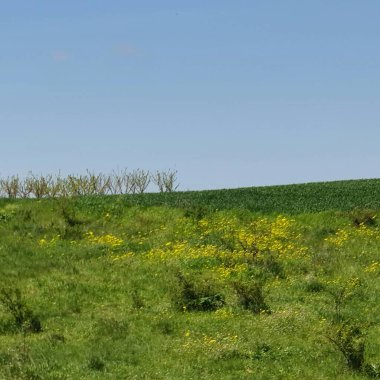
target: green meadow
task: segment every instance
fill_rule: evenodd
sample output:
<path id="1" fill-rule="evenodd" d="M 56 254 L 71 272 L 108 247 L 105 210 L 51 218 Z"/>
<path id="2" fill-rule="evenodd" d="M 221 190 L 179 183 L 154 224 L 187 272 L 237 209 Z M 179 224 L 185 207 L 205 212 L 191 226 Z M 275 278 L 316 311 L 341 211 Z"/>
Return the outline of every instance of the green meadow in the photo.
<path id="1" fill-rule="evenodd" d="M 78 196 L 43 199 L 0 199 L 0 379 L 342 379 L 367 379 L 380 377 L 380 226 L 380 180 L 358 180 L 281 186 L 205 191 L 96 196 Z"/>

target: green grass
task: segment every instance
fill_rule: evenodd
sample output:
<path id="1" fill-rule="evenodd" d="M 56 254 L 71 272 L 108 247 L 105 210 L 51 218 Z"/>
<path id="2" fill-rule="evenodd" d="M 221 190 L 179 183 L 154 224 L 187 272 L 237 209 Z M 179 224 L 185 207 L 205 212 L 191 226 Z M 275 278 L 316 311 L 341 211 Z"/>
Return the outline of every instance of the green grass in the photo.
<path id="1" fill-rule="evenodd" d="M 371 179 L 367 180 L 358 180 L 312 183 L 292 185 L 273 186 L 190 192 L 184 192 L 161 194 L 147 194 L 128 196 L 124 199 L 128 205 L 150 206 L 157 205 L 167 205 L 175 207 L 193 207 L 194 205 L 206 207 L 212 209 L 242 209 L 262 213 L 269 213 L 278 212 L 292 214 L 312 212 L 319 212 L 329 210 L 337 210 L 346 211 L 355 208 L 380 208 L 380 179 Z"/>
<path id="2" fill-rule="evenodd" d="M 36 200 L 0 200 L 0 379 L 364 379 L 376 376 L 380 362 L 380 317 L 378 311 L 380 299 L 380 229 L 377 222 L 380 180 L 364 180 L 298 185 L 182 193 Z M 359 354 L 364 345 L 364 357 L 359 369 L 344 357 L 351 353 Z M 5 293 L 17 307 L 12 309 L 4 300 Z M 42 331 L 36 331 L 32 322 L 37 319 L 41 323 Z M 15 315 L 21 315 L 22 323 L 17 322 Z M 332 340 L 342 345 L 340 350 Z"/>

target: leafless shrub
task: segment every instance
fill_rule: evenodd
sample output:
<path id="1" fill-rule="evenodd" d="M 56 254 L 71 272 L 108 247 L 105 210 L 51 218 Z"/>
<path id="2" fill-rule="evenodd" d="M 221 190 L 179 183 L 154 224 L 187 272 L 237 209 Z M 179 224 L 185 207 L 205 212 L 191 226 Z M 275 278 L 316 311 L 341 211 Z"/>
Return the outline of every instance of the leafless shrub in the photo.
<path id="1" fill-rule="evenodd" d="M 66 184 L 66 180 L 59 175 L 54 178 L 51 179 L 49 191 L 49 196 L 53 198 L 57 198 L 62 196 L 66 196 L 67 194 Z"/>
<path id="2" fill-rule="evenodd" d="M 120 171 L 113 171 L 111 175 L 106 175 L 102 173 L 95 173 L 88 170 L 85 175 L 77 175 L 71 174 L 62 178 L 60 174 L 55 176 L 50 174 L 46 175 L 37 175 L 30 173 L 26 178 L 21 179 L 17 176 L 8 177 L 4 179 L 0 179 L 0 196 L 5 196 L 11 198 L 27 198 L 31 197 L 39 199 L 44 198 L 52 198 L 72 196 L 116 194 L 129 194 L 144 193 L 152 181 L 157 186 L 160 192 L 170 192 L 174 191 L 179 187 L 176 185 L 177 177 L 177 171 L 168 170 L 166 171 L 157 171 L 153 175 L 148 171 L 138 169 L 128 172 L 126 168 Z"/>
<path id="3" fill-rule="evenodd" d="M 123 194 L 127 193 L 126 185 L 125 185 L 128 174 L 126 169 L 122 170 L 124 171 L 113 171 L 111 175 L 109 176 L 108 189 L 111 194 Z"/>
<path id="4" fill-rule="evenodd" d="M 177 178 L 177 171 L 169 170 L 165 171 L 156 171 L 151 177 L 152 180 L 154 184 L 158 186 L 160 192 L 172 192 L 176 190 L 177 189 L 179 185 L 177 184 L 176 186 Z"/>
<path id="5" fill-rule="evenodd" d="M 16 198 L 19 196 L 20 184 L 20 180 L 18 176 L 13 176 L 9 177 L 5 178 L 7 179 L 2 179 L 0 180 L 0 184 L 1 192 L 7 196 L 9 198 Z"/>
<path id="6" fill-rule="evenodd" d="M 27 179 L 31 188 L 31 193 L 35 198 L 40 199 L 49 196 L 52 179 L 52 175 L 42 176 L 43 175 L 38 176 L 31 174 L 31 177 Z"/>
<path id="7" fill-rule="evenodd" d="M 132 180 L 131 175 L 125 170 L 123 174 L 123 182 L 124 188 L 122 192 L 120 193 L 124 194 L 128 194 L 132 192 L 132 187 L 134 186 Z"/>
<path id="8" fill-rule="evenodd" d="M 27 198 L 31 196 L 33 189 L 33 185 L 32 180 L 29 176 L 22 181 L 20 181 L 19 192 L 19 196 L 22 198 Z"/>
<path id="9" fill-rule="evenodd" d="M 108 185 L 111 179 L 111 177 L 103 174 L 99 174 L 97 177 L 96 182 L 96 189 L 97 187 L 96 193 L 99 195 L 103 195 L 107 193 Z"/>
<path id="10" fill-rule="evenodd" d="M 87 182 L 85 176 L 68 175 L 66 180 L 67 192 L 69 196 L 79 196 L 87 194 L 88 188 Z"/>
<path id="11" fill-rule="evenodd" d="M 144 193 L 147 188 L 149 185 L 151 178 L 150 173 L 141 169 L 138 169 L 133 171 L 130 175 L 130 189 L 131 193 Z"/>
<path id="12" fill-rule="evenodd" d="M 105 175 L 101 173 L 97 174 L 87 170 L 87 175 L 80 177 L 81 181 L 82 191 L 84 191 L 86 195 L 103 195 L 106 193 L 110 179 L 110 177 Z"/>

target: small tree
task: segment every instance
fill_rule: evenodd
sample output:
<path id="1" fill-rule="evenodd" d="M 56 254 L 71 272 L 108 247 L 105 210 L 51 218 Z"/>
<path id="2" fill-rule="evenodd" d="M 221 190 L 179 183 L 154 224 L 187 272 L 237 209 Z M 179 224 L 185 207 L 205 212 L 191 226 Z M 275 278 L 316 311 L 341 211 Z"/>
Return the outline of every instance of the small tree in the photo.
<path id="1" fill-rule="evenodd" d="M 2 192 L 8 196 L 8 198 L 15 198 L 19 195 L 20 185 L 20 180 L 18 176 L 11 176 L 13 177 L 8 177 L 5 179 L 1 179 L 0 182 L 0 187 Z"/>
<path id="2" fill-rule="evenodd" d="M 158 186 L 160 192 L 171 192 L 175 191 L 178 187 L 178 183 L 176 186 L 177 178 L 177 171 L 169 170 L 166 171 L 156 171 L 156 173 L 152 175 L 152 180 L 154 184 Z"/>
<path id="3" fill-rule="evenodd" d="M 151 178 L 150 173 L 141 169 L 137 169 L 132 172 L 130 176 L 131 186 L 131 192 L 134 193 L 140 193 L 140 194 L 144 193 L 147 188 L 149 185 Z"/>

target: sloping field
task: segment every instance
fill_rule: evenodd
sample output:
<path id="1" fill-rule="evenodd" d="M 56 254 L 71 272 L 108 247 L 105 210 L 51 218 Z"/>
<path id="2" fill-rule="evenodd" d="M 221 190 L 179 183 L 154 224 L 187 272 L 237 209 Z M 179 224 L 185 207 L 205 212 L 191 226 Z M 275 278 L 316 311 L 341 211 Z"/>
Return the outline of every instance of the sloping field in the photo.
<path id="1" fill-rule="evenodd" d="M 282 186 L 178 193 L 34 200 L 0 200 L 0 379 L 365 379 L 380 377 L 380 255 L 380 228 L 378 224 L 378 211 L 380 207 L 380 180 L 362 180 Z"/>
<path id="2" fill-rule="evenodd" d="M 143 205 L 147 206 L 156 205 L 185 206 L 189 204 L 195 204 L 217 209 L 231 209 L 236 208 L 265 213 L 279 212 L 286 213 L 296 213 L 317 212 L 329 210 L 337 210 L 346 211 L 355 208 L 363 208 L 380 209 L 380 179 L 371 179 L 369 180 L 358 180 L 312 183 L 292 185 L 274 186 L 205 191 L 158 194 L 147 194 L 126 197 L 127 205 Z"/>

